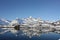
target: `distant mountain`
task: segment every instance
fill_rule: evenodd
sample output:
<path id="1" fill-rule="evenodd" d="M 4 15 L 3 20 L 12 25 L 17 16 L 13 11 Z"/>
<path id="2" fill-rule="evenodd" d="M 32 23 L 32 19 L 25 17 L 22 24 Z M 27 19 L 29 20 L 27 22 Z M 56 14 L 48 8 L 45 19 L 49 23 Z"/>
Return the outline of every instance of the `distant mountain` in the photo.
<path id="1" fill-rule="evenodd" d="M 0 25 L 8 25 L 10 22 L 11 21 L 1 18 L 0 19 Z"/>
<path id="2" fill-rule="evenodd" d="M 20 18 L 16 18 L 16 19 L 11 21 L 1 18 L 0 19 L 0 25 L 9 25 L 7 24 L 12 25 L 16 25 L 14 24 L 18 25 L 16 24 L 21 24 L 34 25 L 35 24 L 36 25 L 40 24 L 45 25 L 52 25 L 50 24 L 54 25 L 56 22 L 56 24 L 60 23 L 60 21 L 58 21 L 53 23 L 49 21 L 42 20 L 41 18 L 33 18 L 31 15 L 30 17 L 21 19 Z"/>
<path id="3" fill-rule="evenodd" d="M 47 24 L 52 22 L 42 20 L 41 18 L 33 18 L 31 15 L 30 17 L 21 19 L 20 18 L 16 18 L 16 19 L 11 21 L 10 25 L 21 24 L 36 24 L 40 23 L 41 25 L 41 23 L 44 24 L 46 23 Z"/>
<path id="4" fill-rule="evenodd" d="M 18 18 L 14 20 L 13 20 L 8 24 L 12 25 L 19 24 L 23 24 L 23 20 Z"/>
<path id="5" fill-rule="evenodd" d="M 57 20 L 59 21 L 53 22 L 56 26 L 59 25 L 60 25 L 60 20 Z"/>
<path id="6" fill-rule="evenodd" d="M 34 18 L 31 16 L 29 17 L 24 19 L 24 23 L 35 23 L 39 21 L 39 22 L 43 22 L 44 21 L 39 18 Z"/>
<path id="7" fill-rule="evenodd" d="M 60 24 L 60 20 L 59 20 L 57 21 L 55 22 L 59 24 Z"/>

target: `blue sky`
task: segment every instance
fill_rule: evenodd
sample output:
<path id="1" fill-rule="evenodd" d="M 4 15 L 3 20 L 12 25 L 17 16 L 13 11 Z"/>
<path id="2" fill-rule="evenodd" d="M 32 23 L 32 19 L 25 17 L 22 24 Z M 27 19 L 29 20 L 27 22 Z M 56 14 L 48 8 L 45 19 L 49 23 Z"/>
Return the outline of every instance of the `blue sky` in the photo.
<path id="1" fill-rule="evenodd" d="M 35 17 L 33 18 L 38 18 L 39 17 L 43 19 L 44 20 L 51 20 L 49 21 L 54 20 L 59 20 L 60 18 L 60 0 L 0 0 L 0 16 L 1 18 L 5 18 L 9 20 L 12 20 L 16 18 L 16 17 L 21 18 L 26 18 L 30 16 Z"/>

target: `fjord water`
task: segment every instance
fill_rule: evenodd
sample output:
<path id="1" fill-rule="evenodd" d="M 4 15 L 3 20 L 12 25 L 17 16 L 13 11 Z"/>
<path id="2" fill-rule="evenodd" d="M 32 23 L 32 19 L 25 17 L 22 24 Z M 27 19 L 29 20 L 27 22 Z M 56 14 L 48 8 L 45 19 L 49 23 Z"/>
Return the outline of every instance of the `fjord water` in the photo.
<path id="1" fill-rule="evenodd" d="M 1 34 L 0 35 L 0 40 L 59 40 L 60 38 L 60 34 L 54 33 L 50 33 L 46 34 L 46 33 L 41 34 L 41 36 L 34 36 L 30 38 L 27 36 L 21 36 L 23 35 L 14 36 L 16 35 L 8 32 L 7 33 Z"/>

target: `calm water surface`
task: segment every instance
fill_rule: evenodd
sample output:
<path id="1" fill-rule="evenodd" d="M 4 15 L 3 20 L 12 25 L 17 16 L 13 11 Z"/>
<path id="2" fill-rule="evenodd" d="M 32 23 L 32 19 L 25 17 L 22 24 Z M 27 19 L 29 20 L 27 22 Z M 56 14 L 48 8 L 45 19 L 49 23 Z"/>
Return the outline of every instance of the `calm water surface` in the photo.
<path id="1" fill-rule="evenodd" d="M 4 34 L 1 34 L 0 36 L 0 40 L 56 40 L 60 39 L 60 34 L 54 33 L 43 34 L 42 33 L 40 37 L 36 36 L 34 36 L 30 38 L 28 36 L 24 36 L 20 35 L 16 36 L 13 34 L 8 32 Z"/>

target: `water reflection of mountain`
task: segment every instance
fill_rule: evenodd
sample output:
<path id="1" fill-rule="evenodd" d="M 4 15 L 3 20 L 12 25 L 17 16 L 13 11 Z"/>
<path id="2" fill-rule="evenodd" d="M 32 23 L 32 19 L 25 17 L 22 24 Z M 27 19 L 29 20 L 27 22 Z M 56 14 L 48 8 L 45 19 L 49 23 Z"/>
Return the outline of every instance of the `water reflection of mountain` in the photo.
<path id="1" fill-rule="evenodd" d="M 13 34 L 9 32 L 2 34 L 0 34 L 0 40 L 58 40 L 60 38 L 60 34 L 53 33 L 43 34 L 39 37 L 40 36 L 32 36 L 30 39 L 28 36 L 24 35 L 25 36 L 22 35 L 16 36 Z"/>
<path id="2" fill-rule="evenodd" d="M 21 28 L 20 30 L 15 30 L 14 28 L 0 28 L 0 32 L 5 32 L 6 33 L 0 34 L 0 40 L 58 40 L 60 38 L 60 34 L 57 34 L 57 33 L 39 33 L 40 36 L 36 36 L 36 35 L 32 36 L 36 32 L 38 34 L 36 31 L 34 32 L 33 29 L 30 29 L 31 28 L 23 30 Z M 27 34 L 26 35 L 24 35 L 25 31 Z M 32 36 L 31 38 L 29 36 Z M 31 33 L 31 35 L 29 33 Z M 28 32 L 28 33 L 27 33 Z M 41 34 L 41 35 L 40 34 Z"/>

